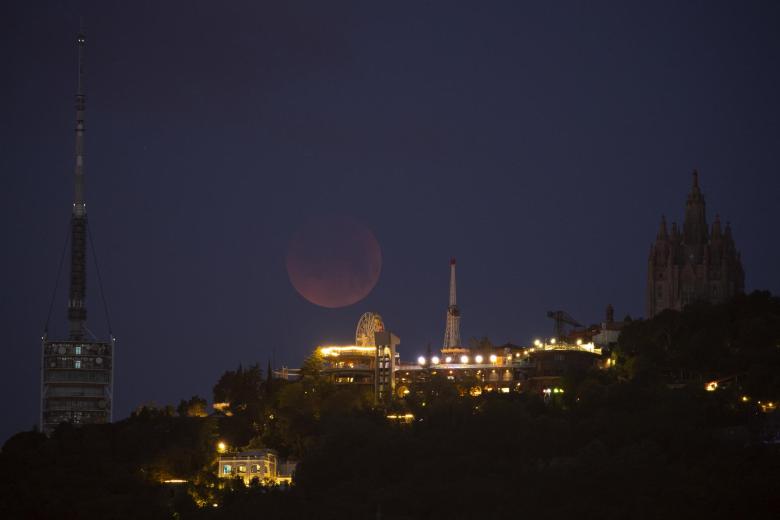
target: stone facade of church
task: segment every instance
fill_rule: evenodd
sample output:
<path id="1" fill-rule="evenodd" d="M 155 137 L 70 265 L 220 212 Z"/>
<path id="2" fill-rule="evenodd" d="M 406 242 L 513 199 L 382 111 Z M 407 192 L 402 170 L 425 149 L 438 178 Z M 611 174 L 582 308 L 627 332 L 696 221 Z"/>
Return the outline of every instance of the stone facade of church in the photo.
<path id="1" fill-rule="evenodd" d="M 664 216 L 662 217 L 656 240 L 651 246 L 648 265 L 646 305 L 647 318 L 652 317 L 666 309 L 682 310 L 685 305 L 695 301 L 722 302 L 744 291 L 744 274 L 740 254 L 735 245 L 729 223 L 722 229 L 719 216 L 716 216 L 711 228 L 707 226 L 704 197 L 699 186 L 698 172 L 694 170 L 692 189 L 687 198 L 684 223 L 681 231 L 674 222 L 669 232 Z"/>

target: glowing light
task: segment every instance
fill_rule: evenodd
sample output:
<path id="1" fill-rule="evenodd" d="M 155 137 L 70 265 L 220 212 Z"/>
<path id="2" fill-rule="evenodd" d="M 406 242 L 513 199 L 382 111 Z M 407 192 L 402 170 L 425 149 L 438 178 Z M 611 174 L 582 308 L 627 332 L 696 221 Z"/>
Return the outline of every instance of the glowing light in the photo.
<path id="1" fill-rule="evenodd" d="M 478 364 L 483 362 L 483 356 L 479 355 L 478 354 L 475 358 L 475 362 L 478 363 Z"/>
<path id="2" fill-rule="evenodd" d="M 718 388 L 718 384 L 717 381 L 710 381 L 712 382 L 708 382 L 705 386 L 705 390 L 709 392 L 713 392 L 714 391 Z"/>
<path id="3" fill-rule="evenodd" d="M 542 343 L 539 339 L 537 339 L 534 341 L 534 345 L 538 347 L 539 347 L 543 344 Z"/>
<path id="4" fill-rule="evenodd" d="M 347 355 L 351 354 L 356 355 L 365 355 L 374 354 L 377 347 L 367 346 L 345 345 L 347 346 L 323 346 L 319 347 L 320 354 L 327 357 L 336 357 L 343 354 Z"/>
<path id="5" fill-rule="evenodd" d="M 506 393 L 504 394 L 510 393 L 510 388 L 506 387 L 502 387 L 500 390 L 501 393 Z"/>
<path id="6" fill-rule="evenodd" d="M 464 355 L 463 354 L 460 358 L 460 362 L 463 364 L 464 364 L 468 363 L 469 359 L 468 356 Z"/>
<path id="7" fill-rule="evenodd" d="M 413 421 L 415 416 L 414 415 L 410 413 L 405 413 L 407 414 L 392 414 L 385 416 L 389 420 L 397 420 L 402 421 L 409 422 Z"/>
<path id="8" fill-rule="evenodd" d="M 744 402 L 749 402 L 750 400 L 750 398 L 748 396 L 744 395 L 741 397 L 741 401 Z"/>
<path id="9" fill-rule="evenodd" d="M 425 365 L 426 361 L 425 357 L 423 356 L 418 357 L 418 361 L 417 359 L 419 365 Z"/>
<path id="10" fill-rule="evenodd" d="M 491 354 L 489 358 L 489 359 L 491 363 L 495 363 L 497 360 L 497 356 L 495 354 Z"/>
<path id="11" fill-rule="evenodd" d="M 556 340 L 555 338 L 551 338 L 550 340 L 550 344 L 554 344 L 552 345 L 556 344 Z"/>
<path id="12" fill-rule="evenodd" d="M 577 339 L 576 344 L 578 345 L 582 345 L 582 339 Z"/>
<path id="13" fill-rule="evenodd" d="M 445 359 L 445 363 L 449 364 L 450 363 L 452 362 L 452 357 L 450 356 L 446 356 Z"/>
<path id="14" fill-rule="evenodd" d="M 219 411 L 225 413 L 229 412 L 230 403 L 228 402 L 216 402 L 211 406 L 215 409 L 213 410 Z"/>
<path id="15" fill-rule="evenodd" d="M 217 448 L 218 452 L 223 453 L 225 453 L 227 450 L 227 446 L 225 442 L 224 441 L 220 441 L 219 443 L 218 441 Z"/>
<path id="16" fill-rule="evenodd" d="M 439 364 L 440 362 L 440 361 L 439 357 L 435 356 L 434 355 L 431 359 L 432 364 Z"/>

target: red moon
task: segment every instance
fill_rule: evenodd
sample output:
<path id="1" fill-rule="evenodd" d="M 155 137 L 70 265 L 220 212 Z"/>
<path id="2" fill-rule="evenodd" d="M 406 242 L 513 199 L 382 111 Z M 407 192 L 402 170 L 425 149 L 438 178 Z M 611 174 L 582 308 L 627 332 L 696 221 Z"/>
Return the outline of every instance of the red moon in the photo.
<path id="1" fill-rule="evenodd" d="M 382 259 L 380 246 L 373 234 L 366 226 L 349 217 L 325 217 L 309 220 L 293 237 L 290 243 L 286 261 L 287 270 L 291 283 L 298 293 L 311 303 L 328 308 L 341 308 L 357 303 L 368 295 L 377 283 L 381 269 Z"/>

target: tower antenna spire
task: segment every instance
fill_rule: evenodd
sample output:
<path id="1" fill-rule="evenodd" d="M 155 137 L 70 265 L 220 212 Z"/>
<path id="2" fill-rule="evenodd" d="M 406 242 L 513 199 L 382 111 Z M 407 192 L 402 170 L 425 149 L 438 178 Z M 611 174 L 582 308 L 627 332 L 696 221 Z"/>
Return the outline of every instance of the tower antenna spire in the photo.
<path id="1" fill-rule="evenodd" d="M 86 254 L 87 226 L 86 205 L 84 189 L 84 150 L 85 116 L 84 61 L 84 54 L 86 42 L 82 23 L 76 38 L 76 44 L 78 61 L 77 86 L 75 101 L 76 114 L 75 141 L 74 196 L 71 220 L 71 265 L 70 288 L 68 304 L 68 317 L 70 325 L 70 339 L 75 340 L 82 340 L 85 335 L 85 324 L 87 315 L 85 303 L 86 289 Z"/>
<path id="2" fill-rule="evenodd" d="M 460 348 L 460 312 L 457 305 L 456 280 L 456 258 L 450 259 L 450 282 L 449 305 L 447 311 L 447 317 L 443 349 Z"/>
<path id="3" fill-rule="evenodd" d="M 76 37 L 77 54 L 78 58 L 77 83 L 77 87 L 75 99 L 76 117 L 75 138 L 75 166 L 74 170 L 75 182 L 75 188 L 73 214 L 84 215 L 86 212 L 84 192 L 84 144 L 85 120 L 84 64 L 85 38 L 82 27 Z"/>

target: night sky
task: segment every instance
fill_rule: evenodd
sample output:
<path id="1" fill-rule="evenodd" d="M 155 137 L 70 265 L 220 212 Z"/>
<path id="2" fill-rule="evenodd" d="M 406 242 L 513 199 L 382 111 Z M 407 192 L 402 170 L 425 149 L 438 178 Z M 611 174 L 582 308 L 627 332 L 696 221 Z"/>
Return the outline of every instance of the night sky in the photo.
<path id="1" fill-rule="evenodd" d="M 86 175 L 88 211 L 116 337 L 115 417 L 122 418 L 142 402 L 173 403 L 197 393 L 207 398 L 221 373 L 242 363 L 266 363 L 275 350 L 276 365 L 296 366 L 318 343 L 351 341 L 360 313 L 375 310 L 401 339 L 401 356 L 408 361 L 443 341 L 450 256 L 457 257 L 463 339 L 487 335 L 495 342 L 524 344 L 553 331 L 547 310 L 563 309 L 586 324 L 600 321 L 609 302 L 619 317 L 643 315 L 647 255 L 662 214 L 680 222 L 693 168 L 699 168 L 711 223 L 716 212 L 731 223 L 746 272 L 746 288 L 780 292 L 780 217 L 780 5 L 776 2 L 448 2 L 4 2 L 0 10 L 3 55 L 1 132 L 2 290 L 3 413 L 0 440 L 38 422 L 40 340 L 69 223 L 72 192 L 76 30 L 83 14 L 87 37 Z M 285 266 L 290 240 L 305 223 L 325 217 L 354 219 L 371 229 L 382 250 L 381 276 L 374 290 L 361 302 L 339 310 L 314 306 L 292 287 Z M 101 338 L 108 333 L 90 257 L 88 327 Z M 51 319 L 50 336 L 66 337 L 67 262 Z"/>

